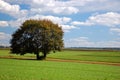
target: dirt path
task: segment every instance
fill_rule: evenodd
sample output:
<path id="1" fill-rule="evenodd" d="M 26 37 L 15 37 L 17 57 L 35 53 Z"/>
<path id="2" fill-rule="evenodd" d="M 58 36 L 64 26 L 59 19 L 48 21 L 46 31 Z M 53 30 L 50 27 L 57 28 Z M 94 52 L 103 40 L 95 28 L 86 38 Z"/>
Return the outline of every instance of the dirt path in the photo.
<path id="1" fill-rule="evenodd" d="M 48 61 L 52 61 L 63 62 L 72 62 L 81 63 L 94 64 L 98 64 L 109 65 L 120 66 L 120 63 L 116 63 L 106 62 L 100 62 L 90 61 L 86 61 L 74 60 L 66 60 L 62 59 L 50 58 L 45 59 Z"/>
<path id="2" fill-rule="evenodd" d="M 109 65 L 120 66 L 120 63 L 116 63 L 108 62 L 101 62 L 91 61 L 87 61 L 73 60 L 67 60 L 63 59 L 51 58 L 47 58 L 46 61 L 50 61 L 61 62 L 69 62 L 82 63 L 92 64 L 96 64 Z M 10 56 L 5 56 L 1 57 L 0 55 L 0 58 L 8 59 L 12 59 L 25 60 L 37 60 L 34 58 L 18 58 Z"/>

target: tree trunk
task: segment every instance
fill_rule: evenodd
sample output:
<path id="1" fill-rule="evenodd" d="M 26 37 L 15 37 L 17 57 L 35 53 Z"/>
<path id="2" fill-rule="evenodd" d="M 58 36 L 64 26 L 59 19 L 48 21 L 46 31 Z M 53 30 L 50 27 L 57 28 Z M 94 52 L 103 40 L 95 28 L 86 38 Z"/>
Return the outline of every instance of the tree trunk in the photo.
<path id="1" fill-rule="evenodd" d="M 46 59 L 46 52 L 44 52 L 44 59 Z"/>
<path id="2" fill-rule="evenodd" d="M 40 59 L 39 52 L 37 52 L 36 55 L 36 59 L 39 60 Z"/>
<path id="3" fill-rule="evenodd" d="M 45 59 L 46 59 L 46 55 L 47 55 L 45 48 L 44 51 L 41 53 L 43 53 L 42 60 Z"/>

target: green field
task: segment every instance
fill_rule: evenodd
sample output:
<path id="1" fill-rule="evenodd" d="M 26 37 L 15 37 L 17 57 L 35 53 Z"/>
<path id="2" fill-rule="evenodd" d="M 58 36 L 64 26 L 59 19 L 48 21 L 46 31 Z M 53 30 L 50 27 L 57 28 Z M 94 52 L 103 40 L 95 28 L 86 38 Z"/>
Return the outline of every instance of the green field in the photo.
<path id="1" fill-rule="evenodd" d="M 90 61 L 95 61 L 110 62 L 116 62 L 120 63 L 120 52 L 116 51 L 111 52 L 105 51 L 62 51 L 64 52 L 59 52 L 55 54 L 54 53 L 47 56 L 52 58 L 67 59 L 75 60 Z"/>
<path id="2" fill-rule="evenodd" d="M 44 61 L 46 60 L 40 61 L 35 60 L 35 55 L 31 54 L 28 54 L 24 56 L 9 54 L 9 50 L 0 50 L 0 80 L 120 80 L 120 66 L 100 64 L 89 64 L 85 63 L 67 62 L 49 61 Z M 100 51 L 62 51 L 64 52 L 60 52 L 49 54 L 47 57 L 47 59 L 51 59 L 52 58 L 64 60 L 88 61 L 97 62 L 95 61 L 102 62 L 100 61 L 111 63 L 120 63 L 120 52 L 116 52 Z"/>

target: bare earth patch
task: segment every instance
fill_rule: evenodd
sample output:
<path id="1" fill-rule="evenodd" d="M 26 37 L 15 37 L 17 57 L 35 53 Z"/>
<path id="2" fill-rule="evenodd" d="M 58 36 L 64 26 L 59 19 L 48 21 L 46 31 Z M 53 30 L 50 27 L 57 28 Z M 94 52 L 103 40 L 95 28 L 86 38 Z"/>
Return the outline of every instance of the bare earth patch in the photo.
<path id="1" fill-rule="evenodd" d="M 69 60 L 65 59 L 67 60 L 63 59 L 51 58 L 47 58 L 46 61 L 50 61 L 61 62 L 70 62 L 81 63 L 94 64 L 98 64 L 107 65 L 120 66 L 120 63 L 116 63 L 108 62 L 101 62 L 91 61 L 87 61 L 73 60 Z M 0 56 L 0 58 L 8 59 L 12 59 L 25 60 L 36 60 L 36 59 L 32 57 L 28 58 L 24 57 L 25 58 L 19 58 L 12 56 Z"/>
<path id="2" fill-rule="evenodd" d="M 52 61 L 65 62 L 72 62 L 81 63 L 94 64 L 98 64 L 109 65 L 120 66 L 120 63 L 116 63 L 108 62 L 100 62 L 90 61 L 86 61 L 74 60 L 66 60 L 62 59 L 50 58 L 45 59 L 48 61 Z"/>

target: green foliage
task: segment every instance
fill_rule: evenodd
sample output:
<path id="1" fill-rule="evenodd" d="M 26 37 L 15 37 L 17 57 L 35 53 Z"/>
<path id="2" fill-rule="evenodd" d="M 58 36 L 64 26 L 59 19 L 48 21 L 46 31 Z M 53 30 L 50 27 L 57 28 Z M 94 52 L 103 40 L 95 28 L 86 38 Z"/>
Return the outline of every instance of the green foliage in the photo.
<path id="1" fill-rule="evenodd" d="M 56 50 L 60 51 L 63 47 L 63 39 L 62 41 L 63 36 L 63 32 L 61 28 L 58 24 L 54 24 L 54 23 L 48 20 L 29 20 L 25 21 L 19 29 L 12 35 L 11 46 L 11 52 L 17 54 L 23 55 L 27 53 L 32 53 L 36 54 L 38 60 L 39 58 L 39 52 L 42 52 L 44 56 L 44 58 L 45 58 L 47 54 L 51 51 L 56 51 Z"/>

